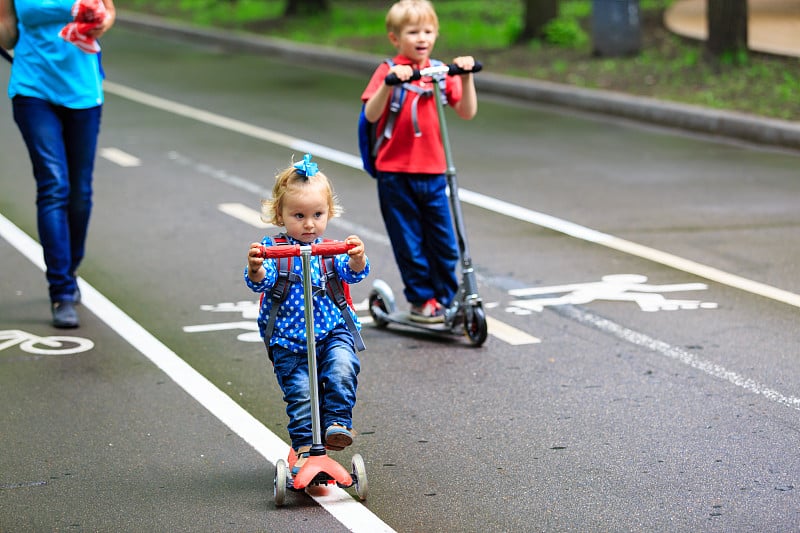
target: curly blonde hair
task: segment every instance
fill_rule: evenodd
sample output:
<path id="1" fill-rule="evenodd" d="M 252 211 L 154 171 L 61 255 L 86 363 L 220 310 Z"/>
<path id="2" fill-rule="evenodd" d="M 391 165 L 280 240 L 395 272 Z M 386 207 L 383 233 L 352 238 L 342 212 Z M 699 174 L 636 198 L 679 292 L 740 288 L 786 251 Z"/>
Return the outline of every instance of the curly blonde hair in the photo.
<path id="1" fill-rule="evenodd" d="M 340 216 L 343 211 L 330 181 L 326 175 L 320 171 L 312 176 L 307 176 L 292 165 L 278 173 L 275 177 L 275 182 L 272 192 L 272 198 L 261 200 L 261 221 L 280 227 L 279 215 L 282 211 L 286 195 L 305 187 L 312 186 L 320 186 L 327 192 L 328 217 L 332 218 Z"/>

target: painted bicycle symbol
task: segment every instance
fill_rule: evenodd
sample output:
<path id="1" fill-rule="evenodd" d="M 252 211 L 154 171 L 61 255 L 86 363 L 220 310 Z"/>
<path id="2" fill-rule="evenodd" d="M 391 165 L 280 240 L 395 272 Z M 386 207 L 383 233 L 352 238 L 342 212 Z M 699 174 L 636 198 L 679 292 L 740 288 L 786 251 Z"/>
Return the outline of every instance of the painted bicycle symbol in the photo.
<path id="1" fill-rule="evenodd" d="M 40 355 L 69 355 L 84 352 L 90 350 L 94 347 L 94 343 L 89 339 L 79 337 L 65 336 L 40 336 L 20 330 L 4 330 L 0 332 L 0 351 L 18 345 L 22 351 L 33 354 Z"/>
<path id="2" fill-rule="evenodd" d="M 263 342 L 260 336 L 257 320 L 259 309 L 258 301 L 242 301 L 233 303 L 228 302 L 214 305 L 202 305 L 200 310 L 218 313 L 233 313 L 240 314 L 244 320 L 238 321 L 187 326 L 183 327 L 184 332 L 190 333 L 245 329 L 245 333 L 240 333 L 237 337 L 238 341 L 249 342 Z"/>
<path id="3" fill-rule="evenodd" d="M 237 340 L 244 342 L 252 342 L 259 343 L 264 342 L 261 338 L 257 321 L 259 310 L 259 301 L 240 301 L 238 302 L 226 302 L 213 305 L 201 305 L 200 310 L 215 313 L 231 313 L 240 315 L 242 320 L 186 326 L 182 330 L 187 333 L 194 333 L 239 330 L 245 330 L 237 335 Z M 362 302 L 354 304 L 356 311 L 365 311 L 369 308 L 366 299 Z M 367 319 L 361 317 L 362 323 Z"/>

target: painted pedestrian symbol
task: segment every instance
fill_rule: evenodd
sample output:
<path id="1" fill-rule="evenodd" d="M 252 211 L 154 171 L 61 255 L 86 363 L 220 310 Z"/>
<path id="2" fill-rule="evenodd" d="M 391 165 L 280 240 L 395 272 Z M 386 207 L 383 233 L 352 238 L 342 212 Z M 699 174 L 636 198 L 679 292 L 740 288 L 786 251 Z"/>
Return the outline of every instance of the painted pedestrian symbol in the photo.
<path id="1" fill-rule="evenodd" d="M 513 313 L 540 312 L 546 307 L 571 304 L 578 305 L 598 300 L 634 302 L 645 312 L 708 309 L 713 309 L 717 307 L 716 303 L 697 300 L 669 299 L 660 293 L 706 290 L 708 286 L 702 283 L 693 283 L 658 285 L 645 284 L 648 278 L 642 275 L 628 274 L 604 275 L 599 282 L 578 283 L 555 286 L 509 290 L 509 295 L 519 298 L 510 302 L 508 311 Z"/>

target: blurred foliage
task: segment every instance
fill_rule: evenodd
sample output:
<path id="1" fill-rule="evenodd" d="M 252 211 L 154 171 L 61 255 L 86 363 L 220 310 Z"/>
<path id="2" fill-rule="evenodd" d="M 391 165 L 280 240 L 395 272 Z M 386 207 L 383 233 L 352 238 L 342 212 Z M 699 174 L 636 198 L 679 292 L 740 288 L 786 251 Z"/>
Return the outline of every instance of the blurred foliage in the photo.
<path id="1" fill-rule="evenodd" d="M 642 35 L 642 51 L 634 57 L 600 58 L 592 56 L 591 29 L 592 0 L 559 0 L 559 17 L 548 24 L 544 40 L 516 46 L 512 45 L 522 29 L 523 0 L 433 0 L 440 22 L 440 36 L 436 45 L 436 56 L 444 60 L 468 53 L 483 61 L 487 71 L 634 94 L 791 120 L 800 121 L 800 59 L 753 53 L 742 53 L 716 61 L 706 57 L 702 43 L 673 35 L 663 27 L 663 12 L 673 0 L 639 0 Z M 117 0 L 118 9 L 156 14 L 198 24 L 232 28 L 274 37 L 388 56 L 394 52 L 386 36 L 385 17 L 388 0 L 330 0 L 330 11 L 314 16 L 283 18 L 284 0 Z"/>

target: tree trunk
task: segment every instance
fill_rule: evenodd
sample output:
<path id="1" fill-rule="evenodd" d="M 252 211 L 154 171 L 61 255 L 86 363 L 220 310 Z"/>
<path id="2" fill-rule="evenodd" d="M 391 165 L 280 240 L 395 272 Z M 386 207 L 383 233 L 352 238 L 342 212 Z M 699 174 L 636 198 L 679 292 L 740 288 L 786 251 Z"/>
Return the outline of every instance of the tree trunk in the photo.
<path id="1" fill-rule="evenodd" d="M 516 41 L 520 43 L 530 41 L 531 39 L 543 37 L 545 24 L 558 17 L 558 0 L 521 0 L 524 2 L 523 29 Z"/>
<path id="2" fill-rule="evenodd" d="M 706 45 L 708 52 L 715 57 L 720 57 L 730 54 L 734 56 L 741 52 L 746 52 L 748 47 L 748 17 L 747 0 L 708 0 L 707 10 L 708 30 L 708 39 Z"/>
<path id="3" fill-rule="evenodd" d="M 288 0 L 284 12 L 284 16 L 299 16 L 312 15 L 329 11 L 328 0 Z"/>

